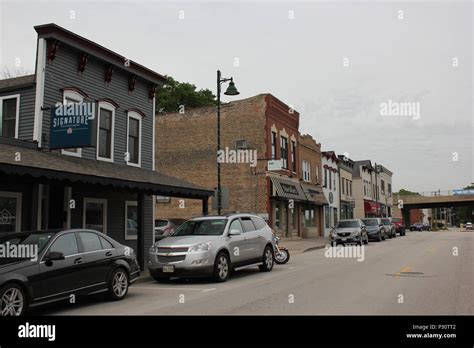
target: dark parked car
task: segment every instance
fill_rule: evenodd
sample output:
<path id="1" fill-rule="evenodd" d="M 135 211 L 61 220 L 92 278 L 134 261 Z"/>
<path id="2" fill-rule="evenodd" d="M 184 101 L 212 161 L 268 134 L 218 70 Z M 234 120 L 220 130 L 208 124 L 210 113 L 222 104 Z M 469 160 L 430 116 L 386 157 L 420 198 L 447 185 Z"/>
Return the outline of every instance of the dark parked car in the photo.
<path id="1" fill-rule="evenodd" d="M 402 218 L 398 218 L 394 217 L 395 218 L 391 218 L 391 220 L 394 226 L 396 233 L 399 233 L 400 236 L 402 236 L 406 235 L 406 227 L 404 223 Z"/>
<path id="2" fill-rule="evenodd" d="M 410 231 L 424 231 L 422 230 L 430 231 L 431 229 L 430 225 L 425 223 L 418 222 L 413 224 L 410 227 Z"/>
<path id="3" fill-rule="evenodd" d="M 362 219 L 363 224 L 366 226 L 368 236 L 370 240 L 376 240 L 380 242 L 386 239 L 386 234 L 380 218 L 365 218 L 367 219 Z"/>
<path id="4" fill-rule="evenodd" d="M 155 222 L 155 242 L 167 237 L 173 233 L 176 229 L 186 221 L 186 219 L 156 219 Z"/>
<path id="5" fill-rule="evenodd" d="M 15 254 L 1 255 L 0 262 L 0 315 L 22 315 L 30 307 L 68 298 L 72 295 L 76 296 L 102 292 L 107 292 L 110 298 L 114 300 L 122 300 L 127 294 L 129 285 L 139 277 L 140 270 L 133 249 L 122 245 L 102 233 L 93 230 L 76 229 L 70 230 L 45 231 L 12 233 L 0 236 L 0 243 L 4 250 L 23 250 L 22 254 Z M 34 250 L 34 257 L 31 253 L 26 256 L 25 250 Z"/>

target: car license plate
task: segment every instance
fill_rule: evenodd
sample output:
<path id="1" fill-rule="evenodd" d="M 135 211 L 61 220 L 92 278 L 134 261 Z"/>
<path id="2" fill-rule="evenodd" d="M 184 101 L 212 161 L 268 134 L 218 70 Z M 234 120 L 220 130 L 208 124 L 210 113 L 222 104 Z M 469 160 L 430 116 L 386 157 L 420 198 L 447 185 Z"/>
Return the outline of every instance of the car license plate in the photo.
<path id="1" fill-rule="evenodd" d="M 163 272 L 166 273 L 173 273 L 174 271 L 174 265 L 164 265 L 163 268 Z"/>
<path id="2" fill-rule="evenodd" d="M 342 241 L 346 241 L 347 238 L 341 238 Z"/>

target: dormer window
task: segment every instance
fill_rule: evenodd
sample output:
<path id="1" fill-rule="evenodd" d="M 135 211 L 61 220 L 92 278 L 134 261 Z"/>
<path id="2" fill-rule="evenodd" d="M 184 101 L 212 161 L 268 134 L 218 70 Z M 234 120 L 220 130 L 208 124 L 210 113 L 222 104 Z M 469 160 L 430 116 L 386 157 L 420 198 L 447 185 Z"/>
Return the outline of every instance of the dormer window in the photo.
<path id="1" fill-rule="evenodd" d="M 14 138 L 18 138 L 19 116 L 20 94 L 13 95 L 0 97 L 0 135 L 4 137 Z"/>

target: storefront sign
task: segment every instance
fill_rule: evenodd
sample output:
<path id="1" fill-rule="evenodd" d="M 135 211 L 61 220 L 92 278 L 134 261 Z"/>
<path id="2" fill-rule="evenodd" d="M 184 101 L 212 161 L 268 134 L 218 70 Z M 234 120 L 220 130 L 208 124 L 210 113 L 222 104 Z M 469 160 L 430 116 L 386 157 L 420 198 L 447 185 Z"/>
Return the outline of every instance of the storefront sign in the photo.
<path id="1" fill-rule="evenodd" d="M 283 166 L 283 160 L 281 159 L 279 160 L 269 160 L 267 164 L 268 171 L 270 171 L 281 170 Z"/>
<path id="2" fill-rule="evenodd" d="M 93 142 L 92 131 L 94 115 L 94 103 L 64 104 L 59 103 L 52 109 L 50 120 L 50 149 L 79 148 L 93 146 Z"/>
<path id="3" fill-rule="evenodd" d="M 296 186 L 290 184 L 282 183 L 281 182 L 281 187 L 284 193 L 289 194 L 298 195 L 299 193 L 296 187 Z"/>
<path id="4" fill-rule="evenodd" d="M 158 196 L 157 194 L 156 199 L 156 203 L 169 203 L 171 201 L 171 197 L 167 196 Z"/>

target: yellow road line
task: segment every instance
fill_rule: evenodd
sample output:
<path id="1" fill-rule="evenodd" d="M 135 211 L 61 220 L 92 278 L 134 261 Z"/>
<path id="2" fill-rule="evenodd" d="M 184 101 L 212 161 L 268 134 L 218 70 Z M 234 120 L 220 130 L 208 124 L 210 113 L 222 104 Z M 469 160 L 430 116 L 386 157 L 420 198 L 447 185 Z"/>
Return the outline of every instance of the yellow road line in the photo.
<path id="1" fill-rule="evenodd" d="M 409 266 L 407 266 L 403 268 L 397 273 L 396 272 L 396 277 L 399 278 L 401 273 L 405 272 L 409 272 L 411 269 L 411 267 Z"/>

